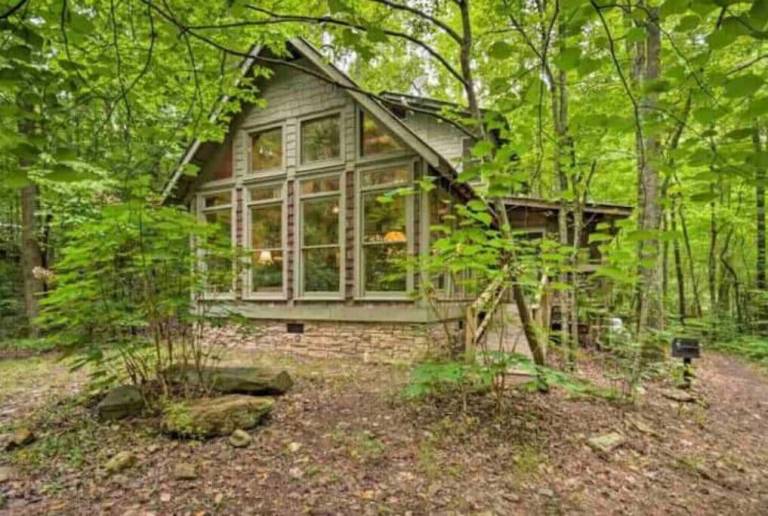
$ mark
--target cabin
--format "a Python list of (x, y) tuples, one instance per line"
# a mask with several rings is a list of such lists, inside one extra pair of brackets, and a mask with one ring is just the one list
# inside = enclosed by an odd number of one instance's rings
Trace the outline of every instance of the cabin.
[[(474, 142), (464, 129), (442, 119), (440, 102), (391, 92), (369, 97), (304, 39), (290, 39), (285, 56), (275, 56), (256, 47), (242, 65), (243, 77), (253, 76), (253, 65), (270, 66), (271, 74), (255, 76), (253, 82), (263, 103), (248, 106), (232, 119), (224, 142), (195, 141), (188, 147), (165, 191), (166, 198), (186, 204), (202, 221), (215, 222), (250, 258), (251, 263), (232, 285), (212, 285), (204, 300), (211, 316), (235, 313), (245, 317), (253, 331), (231, 334), (246, 347), (321, 356), (355, 355), (364, 359), (414, 359), (447, 343), (447, 335), (462, 334), (466, 314), (462, 304), (447, 302), (439, 311), (414, 295), (420, 284), (419, 270), (403, 270), (401, 258), (430, 252), (430, 226), (436, 224), (447, 203), (464, 203), (476, 196), (471, 186), (455, 180)], [(515, 227), (541, 233), (556, 232), (558, 204), (524, 197), (510, 197), (506, 207)], [(627, 217), (631, 212), (626, 206), (587, 205), (583, 238), (600, 223)], [(424, 177), (433, 177), (439, 188), (380, 203), (379, 198), (390, 191), (410, 186)], [(447, 281), (440, 285), (447, 301), (456, 300), (458, 288)], [(189, 163), (200, 168), (195, 178), (182, 173)], [(597, 248), (589, 251), (599, 260)]]

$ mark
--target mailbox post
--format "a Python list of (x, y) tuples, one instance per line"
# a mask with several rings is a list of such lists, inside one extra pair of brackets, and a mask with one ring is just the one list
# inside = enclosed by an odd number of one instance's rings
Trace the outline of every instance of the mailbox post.
[(699, 340), (695, 338), (685, 337), (675, 337), (672, 341), (672, 356), (678, 358), (682, 358), (684, 364), (683, 377), (684, 387), (689, 389), (691, 382), (691, 373), (690, 368), (692, 359), (700, 357), (700, 347)]

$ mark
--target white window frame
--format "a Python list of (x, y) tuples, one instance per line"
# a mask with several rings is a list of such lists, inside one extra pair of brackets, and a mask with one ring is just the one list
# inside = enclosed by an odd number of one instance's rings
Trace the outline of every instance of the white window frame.
[[(243, 206), (243, 251), (246, 256), (244, 260), (248, 260), (248, 266), (244, 272), (242, 296), (243, 300), (287, 300), (288, 251), (287, 240), (287, 183), (284, 177), (277, 180), (244, 183), (242, 199)], [(281, 250), (283, 254), (282, 287), (279, 292), (252, 292), (252, 259), (254, 251), (251, 247), (252, 236), (251, 207), (277, 205), (281, 206)], [(275, 186), (280, 187), (280, 197), (262, 200), (251, 200), (250, 190), (254, 188), (266, 188)]]
[[(338, 166), (344, 163), (346, 158), (345, 151), (347, 143), (346, 138), (344, 110), (340, 108), (334, 108), (334, 109), (310, 114), (297, 118), (296, 123), (296, 130), (297, 134), (296, 141), (296, 157), (297, 171), (306, 171)], [(329, 159), (314, 161), (306, 163), (303, 160), (303, 124), (310, 121), (337, 116), (339, 120), (339, 156)]]
[[(247, 146), (247, 169), (245, 172), (245, 178), (256, 178), (279, 173), (283, 173), (286, 167), (286, 155), (287, 151), (285, 122), (278, 122), (254, 127), (250, 127), (245, 130)], [(282, 150), (280, 166), (256, 171), (253, 170), (253, 149), (252, 140), (254, 135), (272, 130), (280, 128)]]
[[(294, 232), (295, 238), (294, 246), (296, 259), (295, 274), (295, 289), (297, 300), (329, 300), (336, 301), (344, 299), (345, 289), (346, 248), (345, 243), (346, 222), (345, 181), (346, 175), (343, 170), (337, 170), (329, 173), (307, 174), (297, 176), (295, 182), (295, 221), (296, 227)], [(304, 216), (303, 201), (317, 199), (330, 199), (334, 197), (338, 198), (339, 213), (338, 240), (338, 246), (340, 255), (339, 286), (339, 291), (317, 292), (306, 292), (303, 275), (305, 267), (304, 260)], [(301, 182), (330, 177), (339, 178), (339, 190), (331, 192), (322, 192), (311, 194), (301, 194)]]
[[(237, 198), (236, 200), (237, 192), (233, 184), (225, 188), (204, 189), (197, 193), (195, 202), (197, 219), (201, 222), (206, 222), (204, 214), (217, 211), (222, 211), (228, 208), (230, 209), (230, 238), (233, 250), (237, 248), (236, 235), (237, 237)], [(235, 260), (232, 261), (233, 277), (231, 289), (226, 292), (210, 292), (203, 288), (202, 298), (206, 300), (231, 300), (235, 298), (237, 278), (235, 272)], [(230, 193), (230, 204), (205, 208), (204, 201), (206, 197), (221, 193)], [(205, 260), (205, 251), (199, 247), (195, 247), (199, 266), (205, 269), (206, 265)]]
[[(410, 265), (405, 272), (406, 276), (406, 289), (402, 291), (368, 291), (365, 286), (364, 239), (364, 214), (363, 195), (370, 192), (378, 192), (383, 193), (394, 189), (413, 186), (415, 170), (419, 163), (419, 159), (409, 158), (378, 162), (357, 168), (355, 179), (355, 218), (356, 222), (355, 241), (355, 273), (356, 299), (389, 301), (394, 300), (411, 301), (414, 287), (413, 269)], [(409, 175), (406, 181), (398, 183), (392, 183), (367, 187), (362, 187), (362, 177), (365, 173), (394, 168), (404, 166), (408, 168)], [(414, 227), (414, 203), (418, 194), (405, 196), (406, 218), (406, 254), (409, 258), (414, 256), (415, 240), (420, 232)]]

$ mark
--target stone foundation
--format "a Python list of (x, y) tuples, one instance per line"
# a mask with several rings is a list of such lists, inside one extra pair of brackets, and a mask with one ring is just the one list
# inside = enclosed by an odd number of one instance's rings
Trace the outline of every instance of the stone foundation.
[[(446, 354), (449, 344), (444, 323), (395, 323), (328, 321), (270, 321), (252, 320), (237, 328), (233, 326), (211, 330), (209, 339), (238, 349), (277, 352), (306, 356), (326, 358), (345, 357), (358, 359), (365, 362), (413, 362), (425, 357)], [(459, 332), (458, 321), (449, 321), (448, 326), (452, 332)]]

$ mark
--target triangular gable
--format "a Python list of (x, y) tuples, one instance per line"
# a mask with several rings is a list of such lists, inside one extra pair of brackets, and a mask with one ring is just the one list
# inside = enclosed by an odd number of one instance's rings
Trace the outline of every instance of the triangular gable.
[[(368, 95), (347, 75), (325, 60), (318, 50), (303, 38), (291, 38), (288, 42), (289, 47), (306, 59), (322, 73), (329, 81), (348, 93), (357, 103), (377, 119), (387, 130), (421, 157), (433, 168), (452, 183), (456, 177), (456, 172), (449, 162), (433, 149), (405, 124), (390, 111)], [(187, 149), (180, 160), (171, 178), (164, 188), (162, 196), (164, 201), (168, 198), (180, 179), (184, 167), (191, 162), (203, 143), (198, 138)], [(264, 47), (259, 46), (253, 48), (240, 66), (241, 72), (238, 83), (247, 75), (258, 59)], [(230, 96), (223, 96), (218, 101), (209, 118), (213, 122), (221, 115), (224, 105), (230, 100)], [(468, 197), (474, 197), (473, 191), (466, 185), (455, 185)]]

